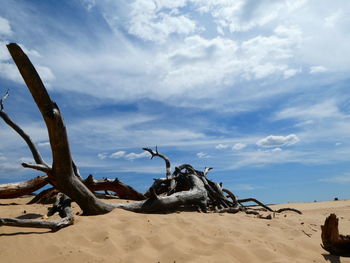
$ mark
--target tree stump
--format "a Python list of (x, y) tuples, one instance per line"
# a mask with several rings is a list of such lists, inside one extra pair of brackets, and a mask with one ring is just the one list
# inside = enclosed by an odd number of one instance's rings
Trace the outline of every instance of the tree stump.
[(322, 234), (321, 232), (322, 244), (322, 248), (329, 252), (329, 253), (333, 255), (344, 256), (350, 256), (350, 237), (348, 234), (347, 236), (339, 234), (338, 223), (339, 219), (337, 218), (335, 214), (329, 214), (331, 215), (327, 217), (323, 226), (321, 226)]

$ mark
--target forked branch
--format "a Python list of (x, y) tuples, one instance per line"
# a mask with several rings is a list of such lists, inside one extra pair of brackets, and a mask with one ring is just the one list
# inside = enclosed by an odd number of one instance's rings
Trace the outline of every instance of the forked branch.
[(165, 161), (166, 167), (166, 177), (168, 180), (171, 176), (171, 166), (169, 158), (166, 155), (158, 153), (158, 149), (156, 145), (156, 151), (151, 150), (153, 149), (147, 148), (143, 148), (143, 149), (151, 154), (151, 159), (156, 156), (161, 158)]

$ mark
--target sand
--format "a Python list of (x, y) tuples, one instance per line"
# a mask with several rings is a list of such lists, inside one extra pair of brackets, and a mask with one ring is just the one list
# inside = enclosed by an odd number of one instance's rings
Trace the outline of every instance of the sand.
[[(45, 230), (13, 227), (0, 227), (0, 262), (155, 262), (168, 263), (197, 262), (239, 262), (243, 263), (258, 262), (272, 262), (276, 263), (299, 262), (317, 262), (350, 263), (350, 258), (329, 256), (320, 246), (320, 226), (330, 213), (336, 213), (340, 220), (340, 232), (344, 234), (350, 234), (350, 200), (309, 203), (289, 203), (273, 207), (292, 207), (302, 210), (303, 216), (289, 211), (275, 216), (272, 220), (260, 219), (253, 215), (237, 214), (206, 214), (194, 212), (184, 212), (169, 214), (138, 214), (117, 209), (106, 215), (98, 216), (76, 216), (76, 221), (74, 225), (54, 233)], [(30, 199), (19, 199), (0, 200), (0, 217), (40, 218), (46, 214), (48, 206), (40, 205), (23, 205)], [(20, 203), (20, 205), (4, 205), (12, 202)], [(79, 208), (73, 203), (74, 210), (78, 212)]]

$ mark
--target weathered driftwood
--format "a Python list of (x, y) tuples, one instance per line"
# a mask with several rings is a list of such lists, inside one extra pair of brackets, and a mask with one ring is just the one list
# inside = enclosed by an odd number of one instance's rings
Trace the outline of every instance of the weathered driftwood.
[(188, 181), (190, 188), (188, 191), (177, 192), (169, 196), (157, 196), (153, 190), (153, 196), (148, 199), (147, 200), (121, 204), (116, 204), (116, 207), (135, 212), (145, 213), (149, 213), (164, 212), (176, 210), (182, 207), (190, 207), (199, 208), (203, 211), (207, 212), (207, 192), (202, 181), (198, 177), (194, 175), (188, 175), (183, 179)]
[(58, 212), (62, 219), (52, 220), (34, 220), (30, 219), (8, 218), (0, 218), (0, 226), (13, 226), (17, 227), (38, 228), (47, 228), (53, 230), (51, 231), (56, 231), (62, 228), (72, 225), (74, 222), (74, 217), (71, 208), (71, 199), (66, 196), (62, 194), (58, 196), (57, 201), (53, 207), (49, 211), (48, 215), (50, 216), (57, 212)]
[(147, 198), (144, 195), (140, 193), (130, 186), (123, 183), (117, 178), (113, 180), (105, 178), (106, 179), (94, 179), (92, 175), (90, 175), (82, 182), (92, 191), (111, 191), (115, 192), (118, 196), (118, 197), (122, 199), (137, 200), (143, 200)]
[[(169, 158), (164, 155), (159, 153), (157, 148), (155, 152), (149, 148), (142, 148), (151, 153), (152, 157), (157, 156), (165, 160), (166, 160), (166, 170), (167, 177), (155, 179), (154, 183), (148, 190), (145, 195), (150, 198), (154, 196), (162, 195), (171, 196), (175, 193), (182, 192), (180, 193), (188, 192), (192, 185), (188, 185), (188, 181), (182, 179), (190, 176), (198, 178), (203, 184), (208, 197), (206, 202), (207, 206), (205, 211), (236, 213), (242, 211), (248, 214), (252, 214), (259, 215), (259, 212), (255, 209), (249, 208), (243, 205), (243, 203), (250, 202), (254, 202), (268, 211), (275, 213), (280, 213), (286, 211), (293, 211), (302, 214), (299, 210), (291, 208), (283, 208), (275, 211), (261, 202), (253, 198), (250, 198), (238, 200), (236, 196), (231, 191), (222, 188), (222, 185), (210, 180), (206, 177), (207, 173), (213, 168), (207, 168), (203, 171), (196, 170), (191, 165), (187, 164), (180, 165), (179, 167), (175, 167), (174, 171), (169, 177), (170, 163)], [(121, 205), (120, 208), (130, 208), (142, 212), (142, 203), (137, 203), (135, 209), (135, 206), (131, 204)], [(159, 199), (165, 197), (156, 197)]]
[(47, 176), (43, 176), (39, 176), (23, 182), (5, 184), (1, 184), (0, 187), (0, 199), (5, 198), (14, 198), (19, 197), (30, 194), (48, 184), (49, 181)]
[(322, 234), (321, 232), (322, 243), (321, 247), (333, 255), (344, 256), (350, 256), (350, 235), (347, 235), (347, 236), (339, 234), (338, 224), (339, 220), (336, 216), (335, 214), (329, 214), (331, 215), (327, 217), (323, 226), (321, 226)]
[(161, 154), (158, 152), (158, 148), (156, 146), (156, 151), (151, 150), (153, 149), (147, 148), (143, 148), (143, 149), (151, 154), (151, 159), (152, 159), (156, 156), (161, 158), (165, 161), (166, 169), (166, 177), (168, 180), (171, 176), (171, 164), (169, 158), (165, 155)]
[[(105, 178), (106, 179), (94, 179), (92, 175), (90, 175), (82, 182), (92, 191), (112, 191), (118, 195), (113, 198), (127, 199), (130, 200), (145, 200), (146, 198), (145, 196), (137, 191), (133, 188), (121, 182), (117, 178), (113, 180)], [(45, 190), (44, 190), (35, 196), (33, 199), (28, 202), (28, 204), (35, 204), (33, 203), (42, 204), (50, 204), (55, 201), (56, 195), (60, 192), (54, 188), (50, 188)], [(103, 195), (102, 198), (109, 197), (110, 200), (114, 197), (112, 196)], [(99, 199), (101, 196), (100, 194), (94, 193)]]

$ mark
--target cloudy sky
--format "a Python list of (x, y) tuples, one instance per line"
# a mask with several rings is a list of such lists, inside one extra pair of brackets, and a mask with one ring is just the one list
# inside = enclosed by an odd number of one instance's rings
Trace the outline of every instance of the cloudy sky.
[[(5, 104), (5, 110), (32, 137), (47, 160), (51, 159), (46, 130), (40, 115), (6, 49), (6, 43), (13, 42), (19, 43), (35, 65), (54, 100), (58, 103), (66, 121), (74, 158), (84, 177), (91, 173), (98, 177), (117, 177), (143, 192), (152, 183), (152, 179), (165, 175), (164, 163), (157, 159), (150, 160), (141, 148), (158, 146), (159, 151), (169, 156), (174, 166), (189, 162), (196, 168), (215, 167), (207, 176), (222, 183), (241, 197), (255, 197), (265, 202), (308, 201), (350, 197), (350, 94), (349, 89), (350, 57), (350, 1), (344, 0), (119, 0), (6, 1), (0, 0), (0, 94), (10, 90), (10, 95)], [(0, 123), (0, 183), (19, 181), (33, 177), (38, 174), (21, 168), (20, 161), (31, 159), (31, 155), (23, 141), (4, 123)]]

